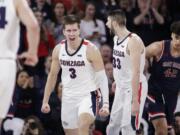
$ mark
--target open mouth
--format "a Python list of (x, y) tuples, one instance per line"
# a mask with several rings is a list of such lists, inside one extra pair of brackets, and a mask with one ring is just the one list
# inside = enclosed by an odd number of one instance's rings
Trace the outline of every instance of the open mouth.
[(74, 36), (73, 38), (68, 38), (71, 40), (69, 41), (74, 41), (75, 40)]

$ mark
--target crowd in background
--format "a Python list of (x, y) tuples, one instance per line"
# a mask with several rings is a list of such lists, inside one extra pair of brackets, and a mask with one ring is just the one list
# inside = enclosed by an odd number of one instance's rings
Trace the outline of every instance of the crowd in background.
[[(94, 43), (100, 50), (104, 62), (105, 68), (109, 83), (109, 87), (110, 93), (109, 92), (110, 108), (111, 107), (115, 90), (113, 82), (112, 50), (113, 42), (111, 32), (107, 30), (106, 25), (107, 14), (109, 10), (122, 8), (125, 12), (127, 17), (127, 28), (131, 31), (136, 33), (143, 39), (145, 46), (148, 46), (151, 42), (164, 39), (170, 39), (170, 34), (169, 27), (172, 22), (180, 19), (180, 0), (103, 0), (31, 0), (27, 0), (35, 15), (40, 26), (40, 40), (38, 52), (39, 61), (36, 67), (30, 67), (23, 65), (23, 61), (17, 61), (18, 68), (16, 84), (14, 92), (13, 101), (7, 117), (4, 121), (2, 132), (4, 134), (9, 134), (13, 132), (17, 132), (17, 135), (22, 131), (29, 127), (32, 135), (43, 135), (64, 135), (61, 123), (61, 117), (60, 113), (61, 109), (61, 88), (62, 90), (60, 74), (59, 72), (59, 78), (54, 91), (51, 96), (50, 101), (51, 111), (48, 115), (41, 112), (41, 108), (45, 85), (48, 73), (49, 73), (52, 59), (51, 54), (52, 49), (64, 38), (62, 24), (64, 15), (71, 14), (77, 14), (81, 19), (80, 28), (82, 37), (87, 39)], [(100, 117), (97, 116), (95, 123), (90, 131), (90, 135), (105, 135), (105, 130), (109, 119)], [(21, 36), (19, 53), (26, 50), (28, 46), (26, 36), (26, 30), (22, 24), (21, 26)], [(8, 122), (14, 122), (16, 123), (14, 127), (9, 127)], [(24, 128), (21, 123), (27, 123)], [(34, 119), (34, 124), (29, 124), (33, 121)], [(19, 117), (19, 120), (14, 119)]]

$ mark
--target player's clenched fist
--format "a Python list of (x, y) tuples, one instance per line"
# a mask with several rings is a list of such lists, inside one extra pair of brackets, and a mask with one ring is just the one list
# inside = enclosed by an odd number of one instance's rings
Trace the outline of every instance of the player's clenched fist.
[(100, 110), (99, 111), (99, 115), (103, 117), (105, 117), (109, 115), (109, 105), (108, 104), (104, 104)]
[(42, 108), (41, 106), (41, 111), (44, 113), (49, 113), (50, 111), (50, 107), (48, 103), (43, 103)]

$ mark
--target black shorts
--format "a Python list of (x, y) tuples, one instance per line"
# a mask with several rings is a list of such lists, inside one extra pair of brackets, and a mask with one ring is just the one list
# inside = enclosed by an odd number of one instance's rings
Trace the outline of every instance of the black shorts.
[(158, 89), (161, 87), (155, 87), (155, 85), (149, 84), (148, 101), (148, 112), (149, 118), (151, 121), (155, 119), (162, 118), (166, 118), (167, 122), (169, 128), (171, 128), (173, 123), (174, 117), (174, 112), (176, 107), (177, 101), (177, 99), (178, 93), (174, 92), (175, 91), (166, 90), (162, 90)]

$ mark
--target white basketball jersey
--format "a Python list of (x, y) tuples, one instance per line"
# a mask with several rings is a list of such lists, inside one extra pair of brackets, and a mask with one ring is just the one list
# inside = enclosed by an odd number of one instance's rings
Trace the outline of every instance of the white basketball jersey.
[[(130, 57), (128, 53), (127, 55), (127, 47), (129, 39), (133, 36), (137, 38), (140, 38), (135, 34), (131, 34), (125, 38), (122, 42), (118, 43), (118, 38), (116, 35), (114, 38), (113, 58), (113, 73), (116, 84), (116, 87), (120, 87), (119, 88), (125, 85), (128, 87), (131, 87), (132, 71), (132, 66), (130, 61)], [(140, 82), (144, 81), (145, 79), (145, 77), (143, 73), (145, 62), (145, 49), (141, 55), (140, 68)]]
[(91, 64), (87, 59), (86, 54), (87, 46), (93, 46), (95, 47), (92, 43), (86, 40), (82, 40), (82, 42), (80, 46), (75, 53), (71, 54), (68, 53), (67, 45), (67, 41), (62, 41), (60, 44), (61, 47), (59, 57), (60, 62), (62, 70), (62, 74), (61, 76), (63, 87), (63, 97), (67, 99), (68, 98), (72, 99), (72, 98), (85, 96), (86, 95), (91, 93), (89, 92), (96, 90), (95, 77), (95, 73), (93, 68)]
[(14, 0), (0, 0), (0, 58), (10, 58), (14, 59), (16, 58), (16, 54), (19, 46), (19, 33), (20, 35), (19, 26), (19, 20), (16, 14), (16, 10), (14, 4)]

